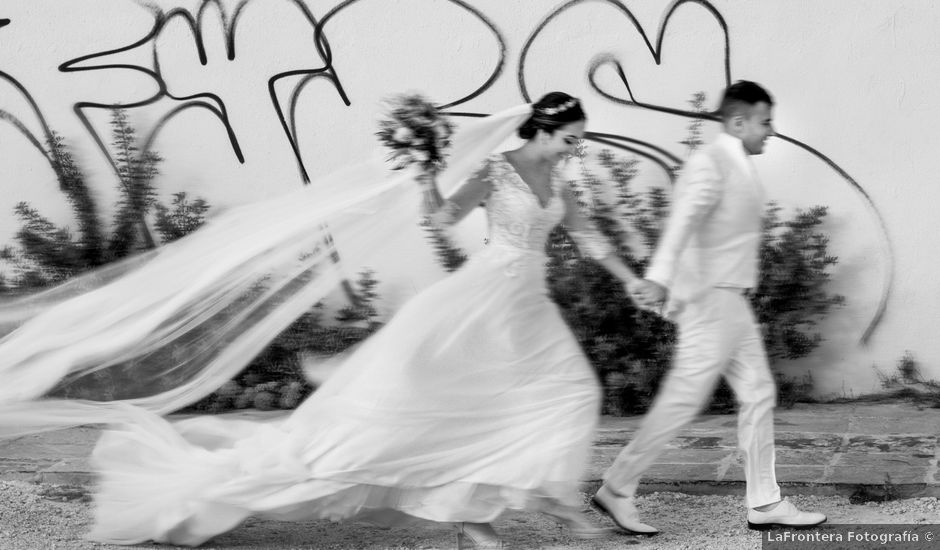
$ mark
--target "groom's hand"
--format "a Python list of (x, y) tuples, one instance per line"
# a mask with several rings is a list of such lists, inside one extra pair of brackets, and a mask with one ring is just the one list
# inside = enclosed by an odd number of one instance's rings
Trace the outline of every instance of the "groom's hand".
[(636, 305), (641, 308), (649, 311), (658, 312), (661, 308), (666, 299), (667, 293), (666, 289), (657, 283), (646, 279), (638, 279), (628, 284), (628, 291), (631, 298)]

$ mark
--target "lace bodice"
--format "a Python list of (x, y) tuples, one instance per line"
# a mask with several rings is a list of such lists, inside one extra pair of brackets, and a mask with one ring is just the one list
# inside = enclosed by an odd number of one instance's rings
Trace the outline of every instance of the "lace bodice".
[(484, 201), (488, 219), (488, 243), (486, 255), (491, 257), (495, 255), (517, 258), (521, 255), (527, 257), (526, 263), (540, 264), (545, 258), (546, 241), (552, 229), (569, 214), (567, 233), (574, 239), (582, 253), (600, 261), (616, 252), (605, 236), (599, 232), (590, 219), (578, 212), (566, 212), (566, 208), (577, 208), (569, 197), (565, 197), (564, 180), (556, 169), (551, 174), (550, 188), (553, 194), (544, 205), (502, 153), (489, 157), (486, 165), (480, 172), (482, 179), (460, 189), (445, 201), (439, 209), (427, 218), (437, 228), (447, 228), (460, 220), (467, 211)]
[(492, 190), (485, 204), (489, 229), (489, 245), (506, 246), (533, 252), (543, 252), (549, 233), (563, 219), (565, 208), (560, 186), (562, 179), (553, 171), (551, 183), (552, 196), (544, 207), (538, 198), (502, 154), (491, 156), (488, 178)]

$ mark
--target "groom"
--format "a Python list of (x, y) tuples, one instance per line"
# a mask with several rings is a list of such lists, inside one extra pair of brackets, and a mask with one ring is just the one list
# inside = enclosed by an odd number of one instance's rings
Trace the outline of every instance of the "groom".
[(775, 477), (773, 418), (776, 390), (758, 327), (747, 297), (758, 282), (758, 256), (762, 230), (763, 190), (749, 156), (763, 153), (765, 140), (773, 134), (772, 117), (773, 99), (759, 84), (742, 80), (726, 89), (719, 110), (723, 130), (714, 141), (690, 157), (676, 185), (672, 211), (645, 278), (630, 288), (631, 297), (644, 308), (665, 303), (664, 315), (677, 324), (679, 335), (674, 363), (663, 382), (654, 403), (634, 437), (606, 473), (593, 502), (621, 528), (637, 534), (655, 534), (658, 530), (641, 522), (633, 499), (641, 476), (680, 429), (689, 424), (703, 408), (721, 376), (725, 377), (738, 399), (738, 444), (744, 455), (749, 527), (757, 530), (781, 525), (793, 528), (815, 526), (827, 520), (823, 514), (801, 511), (782, 498)]

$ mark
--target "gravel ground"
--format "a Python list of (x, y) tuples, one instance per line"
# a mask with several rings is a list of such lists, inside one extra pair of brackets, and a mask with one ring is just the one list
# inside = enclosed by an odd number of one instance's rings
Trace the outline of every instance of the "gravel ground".
[[(645, 520), (663, 530), (661, 535), (649, 539), (613, 534), (601, 540), (579, 541), (571, 539), (563, 529), (539, 514), (507, 513), (496, 525), (512, 549), (589, 549), (612, 550), (630, 546), (660, 550), (719, 550), (760, 549), (760, 534), (746, 529), (741, 497), (688, 495), (677, 493), (654, 493), (638, 498)], [(92, 543), (82, 539), (90, 524), (90, 504), (85, 488), (53, 485), (39, 485), (15, 481), (0, 481), (0, 548), (8, 550), (85, 549), (100, 550), (130, 548)], [(288, 523), (249, 519), (244, 525), (209, 542), (203, 548), (250, 550), (272, 549), (399, 550), (451, 549), (455, 547), (450, 526), (435, 524), (397, 529), (383, 529), (355, 523), (331, 523), (327, 521)], [(800, 507), (824, 511), (833, 523), (940, 524), (940, 501), (936, 498), (919, 498), (877, 503), (851, 504), (847, 497), (794, 496), (790, 499)], [(147, 544), (131, 548), (173, 548), (169, 546)], [(605, 520), (592, 511), (590, 516), (599, 523)]]

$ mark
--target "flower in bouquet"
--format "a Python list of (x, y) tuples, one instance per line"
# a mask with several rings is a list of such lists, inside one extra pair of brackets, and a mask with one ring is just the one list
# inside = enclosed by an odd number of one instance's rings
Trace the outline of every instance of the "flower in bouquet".
[(379, 130), (376, 134), (381, 142), (390, 149), (388, 159), (392, 164), (393, 169), (403, 169), (415, 163), (423, 172), (439, 172), (444, 166), (451, 135), (453, 134), (453, 125), (430, 101), (420, 94), (401, 94), (385, 100), (386, 109), (383, 117), (379, 122)]

